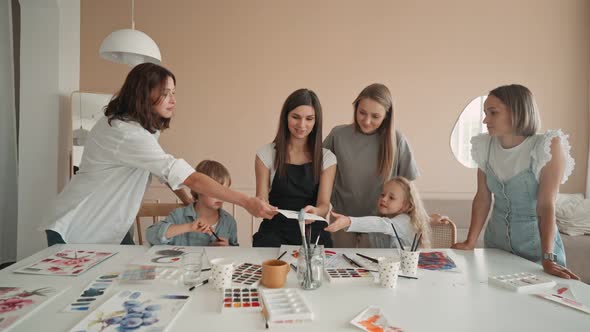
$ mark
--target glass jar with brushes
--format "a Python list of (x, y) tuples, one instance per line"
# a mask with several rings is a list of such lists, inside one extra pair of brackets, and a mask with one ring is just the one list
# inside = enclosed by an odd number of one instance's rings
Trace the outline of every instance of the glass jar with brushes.
[(319, 234), (314, 245), (313, 246), (305, 234), (305, 220), (306, 214), (302, 208), (298, 214), (298, 218), (302, 239), (302, 244), (299, 250), (297, 261), (297, 277), (299, 286), (305, 290), (311, 290), (319, 288), (321, 286), (324, 269), (324, 261), (321, 247), (318, 248)]
[(300, 287), (305, 290), (311, 290), (319, 288), (321, 286), (324, 269), (324, 260), (321, 247), (316, 245), (302, 245), (299, 250), (297, 261), (297, 279)]

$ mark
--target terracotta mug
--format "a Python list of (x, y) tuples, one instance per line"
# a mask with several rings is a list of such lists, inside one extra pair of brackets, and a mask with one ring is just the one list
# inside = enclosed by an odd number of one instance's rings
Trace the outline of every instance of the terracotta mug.
[(280, 260), (273, 259), (262, 262), (262, 275), (261, 284), (268, 288), (282, 288), (285, 284), (287, 275), (290, 270), (289, 264), (287, 262)]

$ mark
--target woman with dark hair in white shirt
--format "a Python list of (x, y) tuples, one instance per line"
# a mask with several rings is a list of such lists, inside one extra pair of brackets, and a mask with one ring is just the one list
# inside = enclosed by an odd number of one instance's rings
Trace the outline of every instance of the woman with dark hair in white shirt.
[(165, 68), (151, 63), (144, 63), (133, 68), (128, 75), (120, 91), (107, 105), (104, 118), (100, 119), (89, 134), (82, 158), (79, 171), (58, 197), (56, 207), (49, 224), (45, 229), (49, 246), (58, 243), (79, 243), (134, 244), (127, 234), (139, 209), (152, 173), (176, 191), (184, 185), (194, 191), (242, 206), (256, 217), (270, 218), (276, 214), (276, 209), (260, 199), (230, 190), (203, 174), (196, 172), (184, 159), (177, 159), (163, 150), (158, 142), (159, 132), (168, 128), (175, 109), (175, 76)]

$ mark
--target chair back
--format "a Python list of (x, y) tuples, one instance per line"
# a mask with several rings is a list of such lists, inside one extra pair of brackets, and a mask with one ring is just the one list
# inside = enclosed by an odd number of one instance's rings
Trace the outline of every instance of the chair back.
[(434, 225), (432, 227), (432, 235), (431, 248), (450, 248), (456, 241), (456, 226), (453, 222), (449, 220), (448, 224)]
[(182, 204), (176, 203), (161, 203), (157, 202), (155, 203), (143, 203), (136, 217), (136, 224), (138, 235), (138, 239), (139, 245), (143, 245), (143, 231), (141, 225), (141, 218), (149, 217), (152, 218), (152, 223), (154, 224), (159, 221), (159, 217), (166, 217), (175, 209), (183, 206)]

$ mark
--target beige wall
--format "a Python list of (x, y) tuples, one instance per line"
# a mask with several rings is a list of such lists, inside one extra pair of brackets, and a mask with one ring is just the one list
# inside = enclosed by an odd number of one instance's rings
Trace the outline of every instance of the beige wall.
[[(170, 129), (162, 135), (161, 143), (166, 150), (194, 164), (204, 158), (213, 158), (226, 164), (232, 172), (234, 187), (247, 191), (255, 187), (253, 161), (256, 148), (273, 138), (281, 105), (288, 93), (305, 86), (317, 92), (324, 108), (324, 136), (335, 125), (349, 122), (352, 117), (351, 102), (363, 87), (373, 82), (382, 82), (389, 86), (395, 98), (397, 127), (406, 135), (414, 151), (422, 174), (418, 184), (425, 197), (434, 198), (470, 197), (476, 188), (475, 171), (465, 168), (454, 159), (449, 144), (450, 133), (461, 110), (474, 97), (502, 84), (518, 82), (528, 86), (535, 94), (542, 113), (543, 128), (561, 128), (568, 133), (577, 165), (572, 176), (562, 188), (562, 192), (584, 192), (588, 154), (588, 136), (590, 37), (590, 2), (585, 0), (413, 1), (283, 1), (227, 0), (205, 1), (168, 1), (136, 0), (136, 27), (149, 35), (158, 43), (163, 55), (163, 63), (177, 75), (177, 113)], [(81, 91), (113, 92), (120, 87), (129, 68), (100, 59), (97, 52), (103, 38), (113, 30), (130, 27), (130, 3), (118, 0), (83, 0), (81, 7)]]

